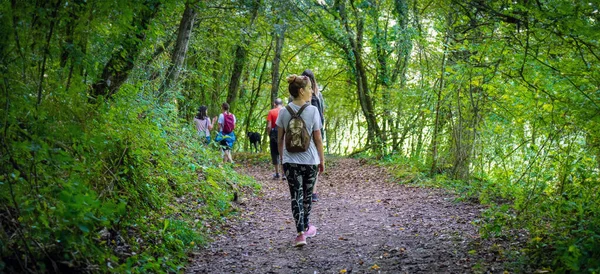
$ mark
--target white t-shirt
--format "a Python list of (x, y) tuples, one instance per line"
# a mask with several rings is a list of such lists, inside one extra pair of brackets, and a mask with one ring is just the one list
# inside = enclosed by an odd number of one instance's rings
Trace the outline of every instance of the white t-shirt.
[[(220, 113), (217, 122), (218, 122), (220, 126), (220, 129), (222, 132), (223, 128), (224, 120), (224, 116), (223, 113)], [(234, 122), (234, 126), (237, 122), (235, 115), (231, 114), (233, 115)]]
[[(310, 144), (308, 150), (304, 152), (292, 153), (287, 151), (285, 147), (285, 141), (284, 144), (283, 163), (290, 163), (312, 165), (316, 165), (320, 163), (319, 155), (313, 139), (313, 131), (317, 131), (323, 128), (318, 110), (315, 106), (310, 105), (305, 108), (301, 114), (301, 116), (304, 121), (310, 136)], [(288, 124), (291, 119), (291, 115), (285, 107), (280, 109), (276, 124), (278, 126), (287, 130)], [(288, 105), (296, 112), (302, 107), (290, 102)]]

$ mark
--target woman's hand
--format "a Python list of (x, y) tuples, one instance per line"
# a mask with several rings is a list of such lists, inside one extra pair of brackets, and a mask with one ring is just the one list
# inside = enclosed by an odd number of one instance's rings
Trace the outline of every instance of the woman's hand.
[(324, 163), (322, 160), (322, 162), (318, 164), (319, 175), (320, 174), (324, 172)]
[[(214, 128), (217, 123), (218, 118), (219, 117), (215, 116), (212, 121), (212, 127)], [(220, 127), (218, 131), (221, 131)]]

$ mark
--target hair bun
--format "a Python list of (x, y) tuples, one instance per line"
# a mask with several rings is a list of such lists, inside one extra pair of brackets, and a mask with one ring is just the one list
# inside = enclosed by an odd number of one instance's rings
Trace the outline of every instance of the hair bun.
[(291, 74), (293, 75), (288, 76), (286, 79), (288, 83), (293, 83), (298, 76), (295, 74)]

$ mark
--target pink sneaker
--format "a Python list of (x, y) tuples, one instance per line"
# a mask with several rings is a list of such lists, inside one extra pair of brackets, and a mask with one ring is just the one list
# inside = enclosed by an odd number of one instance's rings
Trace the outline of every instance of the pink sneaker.
[(301, 234), (298, 234), (295, 240), (295, 245), (296, 247), (300, 247), (306, 245), (306, 237), (304, 233), (299, 233)]
[(316, 236), (317, 232), (317, 228), (314, 226), (313, 225), (309, 225), (308, 228), (304, 234), (307, 236), (305, 237), (312, 237)]

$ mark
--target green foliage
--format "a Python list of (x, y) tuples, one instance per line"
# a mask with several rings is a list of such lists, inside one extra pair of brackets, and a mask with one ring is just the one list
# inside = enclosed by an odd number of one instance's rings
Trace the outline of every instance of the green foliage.
[[(532, 188), (527, 185), (517, 185), (493, 178), (479, 179), (474, 178), (469, 181), (451, 180), (443, 173), (430, 178), (420, 164), (404, 158), (390, 157), (382, 161), (400, 182), (429, 187), (443, 187), (458, 194), (458, 200), (477, 201), (488, 206), (479, 219), (475, 221), (484, 237), (511, 238), (522, 229), (529, 231), (529, 240), (526, 247), (522, 249), (509, 250), (521, 264), (530, 265), (550, 266), (556, 272), (597, 272), (599, 267), (600, 250), (598, 244), (600, 237), (600, 218), (597, 213), (600, 209), (598, 194), (600, 183), (597, 176), (590, 177), (594, 172), (594, 163), (570, 174), (571, 178), (583, 177), (583, 181), (572, 182), (575, 186), (559, 192), (555, 189), (540, 186)], [(523, 266), (512, 266), (518, 268)]]
[[(215, 1), (192, 3), (198, 13), (179, 80), (164, 98), (156, 95), (171, 64), (184, 2), (140, 0), (134, 1), (4, 1), (0, 3), (0, 106), (0, 226), (0, 271), (29, 268), (35, 271), (72, 270), (108, 272), (178, 272), (184, 260), (185, 252), (206, 242), (209, 234), (216, 232), (219, 220), (234, 212), (228, 203), (242, 187), (260, 188), (220, 161), (216, 144), (202, 146), (191, 122), (199, 105), (208, 105), (210, 118), (220, 113), (220, 105), (230, 95), (238, 119), (236, 153), (244, 148), (246, 131), (264, 132), (266, 113), (270, 108), (275, 29), (285, 36), (279, 71), (281, 77), (312, 68), (325, 98), (325, 152), (378, 160), (387, 165), (401, 182), (453, 189), (461, 200), (477, 201), (489, 207), (478, 222), (485, 237), (509, 237), (513, 231), (526, 231), (530, 237), (527, 248), (513, 251), (522, 257), (517, 263), (537, 265), (559, 272), (599, 272), (599, 256), (600, 115), (598, 3), (559, 0), (514, 2), (398, 1)], [(128, 76), (113, 96), (89, 99), (93, 85), (107, 84), (118, 75)], [(227, 94), (234, 62), (243, 61), (239, 94)], [(250, 165), (268, 163), (268, 154), (239, 153), (237, 164)], [(286, 82), (281, 80), (276, 96), (288, 98)], [(236, 61), (235, 52), (240, 45), (248, 52), (247, 58)], [(121, 65), (108, 66), (109, 60), (121, 57)], [(253, 4), (261, 3), (257, 16), (252, 17)]]
[[(26, 131), (16, 126), (7, 129), (7, 138), (3, 139), (10, 147), (7, 162), (13, 162), (13, 166), (4, 165), (0, 184), (2, 204), (6, 205), (3, 217), (2, 254), (5, 270), (17, 270), (19, 265), (23, 266), (23, 254), (37, 265), (27, 267), (41, 271), (52, 269), (56, 263), (59, 269), (69, 268), (121, 272), (179, 271), (187, 251), (205, 242), (206, 229), (201, 225), (218, 221), (229, 210), (233, 187), (253, 186), (252, 181), (235, 173), (230, 167), (221, 167), (218, 153), (200, 144), (196, 134), (187, 123), (180, 124), (177, 117), (164, 114), (169, 111), (157, 107), (153, 101), (145, 99), (139, 87), (125, 85), (113, 102), (103, 102), (94, 109), (69, 105), (71, 109), (77, 112), (74, 117), (51, 116), (42, 123), (35, 123), (41, 118), (19, 119), (24, 125), (31, 125)], [(49, 113), (61, 109), (62, 103), (46, 104), (37, 111)], [(21, 113), (28, 110), (13, 104), (11, 111)], [(186, 199), (187, 203), (178, 203), (176, 199)], [(37, 129), (44, 133), (34, 134)], [(10, 115), (16, 118), (24, 115)]]

